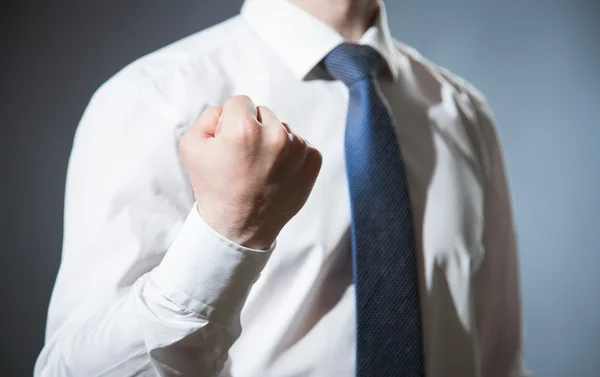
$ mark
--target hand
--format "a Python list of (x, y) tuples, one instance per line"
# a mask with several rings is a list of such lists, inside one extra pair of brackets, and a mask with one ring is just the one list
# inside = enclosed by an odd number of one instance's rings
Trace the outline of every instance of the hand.
[(183, 135), (179, 147), (179, 154), (190, 177), (197, 203), (197, 208), (204, 221), (215, 230), (235, 243), (254, 249), (268, 249), (272, 244), (285, 224), (302, 208), (308, 198), (321, 167), (322, 159), (321, 153), (284, 124), (267, 107), (257, 107), (247, 96), (235, 96), (228, 100), (222, 109), (218, 107), (209, 107), (201, 115), (196, 123)]

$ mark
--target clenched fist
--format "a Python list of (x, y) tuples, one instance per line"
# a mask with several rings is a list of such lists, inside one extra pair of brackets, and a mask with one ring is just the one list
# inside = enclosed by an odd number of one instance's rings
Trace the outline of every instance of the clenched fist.
[(222, 109), (218, 107), (210, 107), (203, 112), (196, 123), (183, 135), (179, 147), (179, 152), (192, 183), (199, 213), (207, 224), (224, 236), (236, 243), (253, 249), (266, 249), (270, 247), (285, 224), (299, 211), (306, 201), (320, 170), (322, 162), (321, 154), (280, 120), (267, 107), (257, 107), (247, 96), (235, 96), (228, 100)]

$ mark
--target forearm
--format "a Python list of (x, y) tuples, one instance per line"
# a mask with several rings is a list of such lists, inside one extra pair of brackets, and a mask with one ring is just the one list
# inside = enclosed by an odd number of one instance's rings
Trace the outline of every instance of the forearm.
[[(74, 313), (47, 342), (39, 357), (35, 367), (34, 376), (118, 376), (141, 375), (169, 375), (168, 366), (160, 363), (160, 355), (166, 353), (176, 353), (178, 344), (187, 338), (206, 339), (202, 342), (191, 342), (194, 352), (185, 354), (194, 356), (169, 367), (180, 371), (192, 364), (202, 376), (212, 376), (216, 374), (215, 361), (220, 356), (213, 353), (215, 349), (229, 349), (229, 344), (215, 344), (221, 337), (208, 337), (209, 332), (223, 331), (218, 326), (176, 305), (160, 294), (154, 283), (146, 275), (139, 279), (128, 293), (107, 307), (99, 307), (94, 310), (83, 310), (79, 307)], [(205, 356), (203, 363), (200, 356)]]
[[(172, 376), (216, 376), (220, 370), (230, 347), (239, 334), (239, 313), (249, 290), (271, 253), (247, 249), (232, 243), (209, 228), (193, 209), (161, 262), (149, 272), (139, 277), (132, 286), (109, 302), (94, 295), (94, 289), (105, 290), (107, 285), (93, 279), (79, 282), (63, 278), (69, 276), (68, 264), (54, 292), (59, 304), (50, 311), (48, 320), (58, 324), (49, 337), (36, 365), (35, 376), (107, 376), (151, 375)], [(77, 300), (66, 309), (63, 304), (72, 284), (87, 286), (87, 296)], [(69, 285), (60, 283), (68, 280)]]

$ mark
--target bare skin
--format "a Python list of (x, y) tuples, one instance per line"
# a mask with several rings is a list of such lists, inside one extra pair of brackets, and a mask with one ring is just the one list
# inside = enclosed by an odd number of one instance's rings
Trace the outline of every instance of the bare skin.
[[(227, 238), (241, 245), (255, 249), (267, 249), (272, 245), (282, 228), (304, 205), (313, 187), (322, 163), (321, 153), (279, 120), (267, 107), (257, 107), (247, 96), (236, 96), (228, 100), (223, 107), (212, 107), (205, 110), (196, 123), (181, 139), (180, 154), (191, 180), (199, 212), (208, 225)], [(378, 10), (377, 0), (290, 0), (295, 4), (338, 31), (349, 42), (357, 42), (373, 22)]]
[(347, 42), (358, 42), (364, 33), (372, 24), (378, 10), (378, 4), (376, 0), (291, 0), (292, 3), (303, 9), (331, 27), (343, 36)]
[(196, 123), (181, 139), (179, 152), (192, 183), (199, 213), (208, 225), (232, 241), (252, 249), (267, 249), (272, 245), (283, 226), (296, 214), (305, 203), (317, 177), (322, 163), (322, 158), (320, 153), (281, 121), (267, 107), (257, 107), (247, 96), (235, 96), (228, 100), (223, 107), (210, 107), (203, 112)]

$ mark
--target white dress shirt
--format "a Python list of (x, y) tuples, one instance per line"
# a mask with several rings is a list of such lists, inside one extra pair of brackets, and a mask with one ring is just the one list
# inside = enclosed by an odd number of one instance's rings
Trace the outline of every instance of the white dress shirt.
[[(46, 343), (35, 365), (35, 376), (92, 376), (351, 377), (355, 372), (355, 303), (349, 235), (350, 209), (344, 157), (344, 133), (349, 92), (343, 83), (327, 79), (318, 62), (343, 39), (334, 30), (291, 3), (279, 0), (256, 0), (245, 4), (240, 15), (137, 60), (105, 83), (93, 96), (77, 130), (67, 176), (63, 257), (48, 313)], [(523, 369), (518, 261), (510, 200), (501, 153), (489, 109), (483, 97), (465, 81), (430, 63), (414, 50), (390, 38), (383, 4), (377, 23), (360, 39), (380, 52), (387, 64), (377, 81), (394, 114), (412, 198), (419, 251), (426, 370), (429, 377), (525, 377)], [(193, 191), (177, 154), (178, 140), (208, 105), (220, 104), (235, 94), (248, 94), (256, 104), (266, 105), (323, 153), (323, 168), (305, 207), (283, 228), (274, 250), (258, 251), (236, 245), (207, 226), (194, 208)]]

